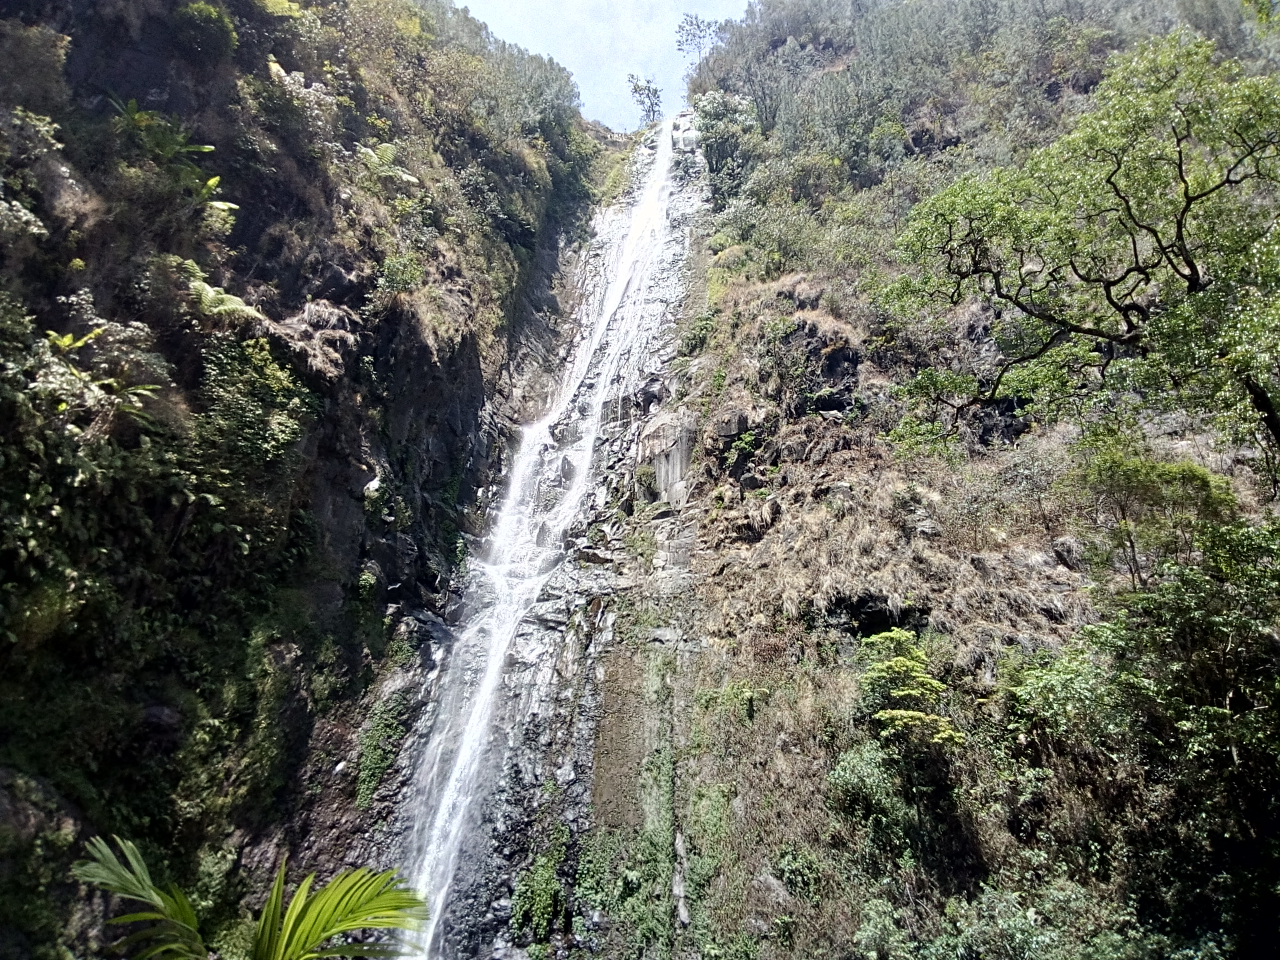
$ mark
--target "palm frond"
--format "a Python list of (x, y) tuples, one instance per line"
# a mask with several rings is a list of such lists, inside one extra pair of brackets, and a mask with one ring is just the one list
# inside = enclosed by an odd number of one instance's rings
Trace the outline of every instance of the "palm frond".
[(166, 892), (154, 883), (144, 860), (134, 844), (117, 836), (113, 838), (123, 854), (127, 865), (121, 861), (101, 837), (88, 841), (89, 860), (74, 864), (72, 873), (77, 879), (124, 898), (146, 904), (153, 909), (125, 915), (110, 921), (115, 924), (147, 923), (151, 925), (124, 938), (119, 945), (123, 949), (142, 944), (148, 944), (133, 960), (143, 960), (162, 956), (167, 960), (207, 960), (208, 952), (198, 931), (198, 922), (190, 902), (175, 885)]
[(309, 876), (300, 887), (284, 920), (279, 951), (271, 960), (306, 960), (326, 956), (383, 956), (389, 952), (386, 944), (355, 944), (323, 950), (322, 946), (336, 936), (362, 929), (416, 929), (426, 917), (426, 906), (393, 871), (378, 873), (362, 868), (342, 873), (313, 895), (307, 895), (313, 878)]
[(278, 955), (278, 948), (281, 937), (281, 916), (283, 909), (283, 903), (287, 857), (281, 863), (267, 901), (259, 918), (251, 960), (274, 960)]
[[(403, 945), (392, 943), (348, 944), (326, 947), (335, 938), (357, 930), (374, 929), (416, 930), (426, 917), (427, 905), (392, 871), (376, 873), (364, 868), (344, 872), (313, 893), (314, 873), (305, 879), (285, 906), (286, 863), (282, 862), (259, 918), (251, 960), (318, 960), (330, 957), (363, 957), (390, 960), (403, 954)], [(125, 862), (99, 837), (89, 842), (90, 861), (78, 863), (73, 869), (77, 878), (125, 898), (143, 903), (149, 908), (114, 919), (113, 924), (147, 924), (116, 945), (123, 950), (140, 949), (131, 960), (207, 960), (207, 950), (197, 930), (197, 919), (188, 899), (175, 886), (165, 890), (156, 885), (135, 845), (116, 837)]]

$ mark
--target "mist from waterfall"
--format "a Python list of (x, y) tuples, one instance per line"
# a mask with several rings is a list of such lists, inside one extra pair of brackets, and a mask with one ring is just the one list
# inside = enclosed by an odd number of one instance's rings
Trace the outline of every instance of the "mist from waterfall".
[(583, 297), (574, 319), (579, 339), (547, 415), (524, 428), (509, 473), (509, 486), (496, 514), (485, 555), (469, 559), (462, 607), (471, 612), (461, 627), (440, 683), (438, 704), (418, 774), (411, 815), (414, 833), (411, 849), (418, 890), (430, 905), (430, 918), (421, 940), (423, 957), (439, 956), (442, 952), (441, 924), (456, 877), (469, 868), (458, 856), (489, 789), (503, 731), (495, 729), (495, 707), (503, 696), (502, 677), (514, 636), (545, 583), (564, 558), (564, 537), (581, 508), (585, 493), (597, 482), (591, 465), (601, 427), (611, 408), (635, 391), (652, 363), (652, 349), (669, 314), (670, 278), (680, 270), (688, 244), (682, 227), (673, 225), (670, 206), (679, 189), (673, 169), (672, 126), (670, 120), (633, 153), (634, 180), (630, 197), (598, 214), (591, 243), (581, 259), (577, 279)]

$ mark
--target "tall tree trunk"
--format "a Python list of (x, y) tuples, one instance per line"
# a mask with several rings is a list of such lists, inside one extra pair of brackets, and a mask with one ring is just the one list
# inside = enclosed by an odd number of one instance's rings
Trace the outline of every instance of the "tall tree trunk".
[(1253, 407), (1259, 414), (1269, 433), (1276, 448), (1280, 451), (1280, 414), (1277, 410), (1267, 390), (1252, 374), (1245, 374), (1242, 378), (1242, 383), (1249, 395)]

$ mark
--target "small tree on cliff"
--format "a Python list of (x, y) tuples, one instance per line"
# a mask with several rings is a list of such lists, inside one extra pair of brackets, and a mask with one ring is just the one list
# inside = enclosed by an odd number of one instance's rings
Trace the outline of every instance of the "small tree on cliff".
[[(258, 919), (250, 960), (313, 960), (324, 957), (400, 957), (403, 945), (391, 943), (325, 944), (345, 934), (361, 930), (379, 929), (414, 930), (426, 916), (426, 905), (391, 871), (376, 874), (364, 868), (342, 872), (313, 893), (314, 873), (303, 880), (286, 906), (285, 899), (285, 865), (282, 861), (269, 896)], [(91, 860), (78, 863), (73, 870), (77, 879), (128, 900), (143, 904), (146, 909), (112, 919), (114, 924), (146, 924), (116, 945), (122, 952), (137, 948), (133, 960), (207, 960), (209, 951), (198, 928), (198, 920), (188, 898), (173, 884), (166, 891), (154, 883), (144, 860), (131, 842), (115, 837), (125, 860), (124, 864), (101, 837), (88, 843)]]
[(633, 98), (641, 110), (642, 118), (645, 123), (654, 123), (661, 119), (662, 113), (662, 102), (661, 91), (651, 78), (643, 79), (635, 74), (628, 74), (628, 80)]
[(677, 27), (677, 50), (689, 58), (696, 67), (713, 43), (720, 28), (719, 24), (696, 15), (686, 13)]

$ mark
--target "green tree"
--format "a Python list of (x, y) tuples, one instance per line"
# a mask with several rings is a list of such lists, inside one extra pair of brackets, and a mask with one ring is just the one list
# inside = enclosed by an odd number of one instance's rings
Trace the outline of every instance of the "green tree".
[(238, 37), (233, 24), (227, 14), (219, 8), (200, 0), (180, 8), (174, 15), (174, 37), (181, 49), (196, 62), (204, 66), (213, 66), (230, 58), (238, 45)]
[[(385, 943), (354, 943), (325, 947), (334, 939), (350, 932), (375, 929), (414, 930), (426, 917), (426, 905), (391, 871), (376, 874), (363, 868), (343, 872), (313, 893), (314, 873), (303, 880), (286, 906), (285, 899), (285, 865), (282, 861), (267, 901), (257, 921), (250, 960), (311, 960), (323, 957), (399, 957), (401, 945)], [(90, 860), (79, 863), (72, 869), (77, 879), (128, 900), (143, 904), (145, 909), (113, 919), (114, 924), (147, 924), (117, 945), (122, 950), (138, 949), (135, 960), (164, 957), (168, 960), (207, 960), (209, 951), (199, 931), (197, 916), (186, 895), (173, 884), (166, 892), (153, 881), (145, 862), (132, 842), (115, 837), (126, 862), (122, 863), (102, 837), (89, 841)]]
[(1161, 462), (1129, 448), (1117, 438), (1109, 437), (1092, 443), (1088, 456), (1076, 479), (1092, 503), (1092, 524), (1103, 538), (1102, 551), (1108, 562), (1119, 561), (1129, 574), (1133, 588), (1146, 585), (1151, 574), (1168, 562), (1191, 564), (1197, 557), (1204, 535), (1236, 517), (1236, 502), (1228, 480), (1189, 462)]
[(960, 744), (965, 738), (954, 727), (950, 719), (935, 712), (948, 687), (928, 674), (928, 659), (915, 634), (902, 628), (894, 629), (868, 637), (862, 642), (874, 658), (861, 679), (864, 703), (875, 712), (871, 716), (881, 724), (883, 735), (904, 734), (908, 736), (919, 735), (934, 744)]
[(1280, 683), (1276, 652), (1276, 625), (1280, 620), (1280, 526), (1231, 523), (1203, 531), (1196, 560), (1165, 564), (1156, 583), (1118, 597), (1108, 621), (1086, 627), (1065, 650), (1024, 673), (1011, 688), (1016, 703), (1013, 729), (1021, 729), (1047, 753), (1097, 759), (1100, 751), (1120, 760), (1117, 769), (1139, 769), (1148, 785), (1141, 820), (1130, 827), (1131, 856), (1144, 867), (1131, 881), (1136, 902), (1152, 905), (1190, 936), (1200, 936), (1224, 923), (1237, 939), (1235, 956), (1264, 956), (1273, 947), (1280, 868), (1274, 825), (1280, 815)]
[(1054, 144), (1033, 154), (1022, 168), (1001, 168), (962, 180), (916, 207), (900, 249), (925, 268), (923, 278), (903, 286), (931, 298), (981, 296), (996, 305), (999, 318), (992, 331), (1004, 355), (985, 373), (980, 387), (957, 410), (1045, 389), (1060, 397), (1114, 382), (1169, 391), (1220, 412), (1246, 403), (1269, 445), (1280, 449), (1280, 417), (1274, 399), (1280, 389), (1276, 329), (1269, 304), (1278, 279), (1272, 259), (1280, 173), (1280, 77), (1247, 75), (1239, 62), (1217, 58), (1213, 43), (1183, 31), (1152, 41), (1117, 61), (1095, 94), (1095, 108)]
[(692, 60), (696, 66), (714, 40), (720, 27), (715, 21), (706, 20), (697, 15), (686, 13), (677, 27), (677, 50)]
[(763, 151), (764, 143), (750, 103), (743, 98), (717, 91), (711, 91), (696, 98), (694, 106), (701, 147), (706, 161), (715, 209), (722, 210), (730, 199), (737, 195)]
[(661, 91), (650, 77), (643, 79), (635, 74), (628, 74), (628, 80), (632, 97), (641, 111), (643, 122), (648, 123), (654, 123), (661, 119), (662, 113)]

